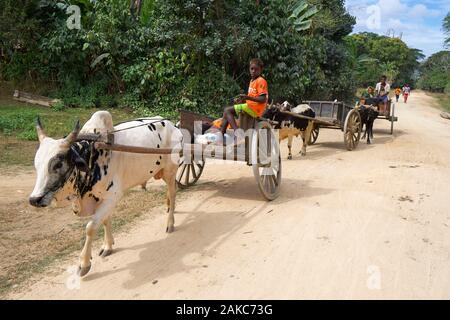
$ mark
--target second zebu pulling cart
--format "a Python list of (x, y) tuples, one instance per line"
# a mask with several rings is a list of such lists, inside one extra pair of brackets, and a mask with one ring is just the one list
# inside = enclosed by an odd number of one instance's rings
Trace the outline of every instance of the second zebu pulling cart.
[(294, 116), (312, 121), (314, 124), (309, 143), (310, 145), (315, 143), (318, 137), (320, 128), (337, 129), (343, 131), (344, 144), (349, 151), (354, 150), (357, 146), (361, 137), (362, 127), (362, 121), (358, 110), (341, 102), (327, 101), (304, 101), (304, 103), (309, 105), (314, 111), (316, 115), (314, 118), (303, 116), (290, 112), (284, 112)]
[(180, 122), (179, 127), (184, 135), (182, 149), (155, 148), (140, 147), (114, 144), (114, 134), (108, 134), (105, 140), (99, 140), (99, 134), (94, 134), (89, 138), (95, 142), (97, 148), (115, 151), (148, 154), (180, 154), (180, 162), (176, 180), (179, 188), (186, 188), (196, 184), (203, 171), (206, 158), (239, 161), (243, 162), (252, 167), (254, 176), (260, 192), (265, 199), (269, 201), (276, 199), (279, 195), (281, 183), (281, 159), (278, 141), (276, 138), (270, 121), (262, 118), (255, 119), (242, 112), (239, 116), (239, 128), (245, 132), (245, 142), (238, 145), (223, 146), (219, 145), (203, 145), (194, 143), (195, 125), (200, 125), (200, 132), (202, 122), (211, 122), (211, 118), (195, 113), (187, 111), (180, 111)]

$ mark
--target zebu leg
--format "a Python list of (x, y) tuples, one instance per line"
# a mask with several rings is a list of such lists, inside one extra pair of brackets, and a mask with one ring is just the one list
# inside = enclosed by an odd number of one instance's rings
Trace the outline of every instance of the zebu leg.
[(293, 135), (289, 133), (288, 136), (288, 160), (291, 160), (292, 159), (292, 155), (291, 151), (292, 147)]
[(108, 256), (112, 254), (114, 241), (112, 233), (112, 217), (108, 217), (103, 223), (104, 227), (104, 243), (99, 253), (99, 256), (104, 257)]
[(302, 133), (302, 137), (303, 143), (302, 148), (300, 153), (302, 156), (306, 156), (306, 149), (308, 142), (309, 141), (310, 141), (312, 130), (313, 132), (314, 125), (313, 121), (308, 121), (308, 125), (305, 131), (303, 132)]
[(366, 138), (367, 130), (367, 123), (363, 123), (364, 130), (363, 130), (364, 132), (362, 138), (361, 136), (361, 140), (364, 140)]
[(163, 179), (167, 185), (167, 201), (168, 209), (167, 207), (168, 217), (166, 231), (168, 233), (174, 232), (174, 225), (175, 221), (174, 216), (175, 207), (176, 193), (176, 175), (178, 166), (174, 165), (169, 165), (164, 168)]
[(373, 125), (375, 120), (374, 118), (371, 122), (371, 126), (370, 131), (371, 139), (373, 139), (374, 138), (373, 133)]
[(80, 256), (80, 264), (78, 270), (78, 275), (82, 277), (88, 273), (91, 267), (92, 247), (92, 243), (94, 239), (97, 230), (101, 223), (107, 219), (109, 219), (109, 216), (114, 208), (115, 204), (115, 201), (111, 199), (105, 199), (97, 208), (93, 217), (91, 221), (87, 224), (86, 229), (86, 238), (84, 246)]
[(368, 134), (368, 138), (367, 143), (370, 144), (372, 143), (373, 137), (373, 125), (374, 121), (372, 120), (370, 120), (368, 124), (369, 128)]

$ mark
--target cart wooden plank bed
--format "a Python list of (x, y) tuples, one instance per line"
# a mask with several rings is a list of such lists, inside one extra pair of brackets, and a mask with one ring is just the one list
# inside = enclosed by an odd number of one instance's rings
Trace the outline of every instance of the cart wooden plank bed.
[(194, 143), (194, 132), (202, 132), (202, 123), (208, 123), (212, 121), (212, 118), (196, 113), (181, 109), (179, 126), (185, 137), (183, 145), (183, 152), (176, 180), (180, 188), (186, 188), (192, 186), (197, 182), (201, 175), (205, 166), (205, 159), (210, 158), (244, 162), (253, 168), (253, 174), (261, 194), (265, 199), (271, 201), (278, 197), (281, 184), (281, 160), (278, 142), (273, 131), (271, 122), (266, 119), (259, 118), (255, 119), (242, 112), (239, 116), (239, 127), (246, 132), (245, 144), (240, 146), (233, 146), (232, 148), (214, 145), (199, 145)]
[(399, 117), (395, 116), (395, 109), (396, 105), (397, 104), (393, 103), (389, 98), (386, 110), (382, 110), (384, 109), (384, 104), (380, 103), (378, 106), (379, 115), (378, 115), (377, 119), (381, 119), (386, 120), (390, 122), (390, 133), (392, 136), (394, 129), (394, 122), (398, 122), (398, 118)]
[(342, 102), (330, 101), (304, 101), (304, 103), (309, 105), (314, 111), (317, 117), (313, 118), (301, 116), (300, 117), (309, 119), (314, 122), (314, 126), (309, 143), (310, 144), (314, 144), (317, 140), (319, 134), (320, 128), (335, 129), (340, 129), (343, 133), (344, 143), (348, 151), (354, 150), (358, 145), (361, 135), (362, 127), (362, 123), (360, 115), (357, 109)]

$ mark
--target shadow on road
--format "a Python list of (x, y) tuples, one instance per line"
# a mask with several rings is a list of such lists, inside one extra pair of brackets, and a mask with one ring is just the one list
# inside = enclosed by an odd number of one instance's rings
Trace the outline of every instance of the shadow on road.
[[(283, 179), (280, 197), (274, 201), (270, 202), (263, 200), (256, 186), (253, 177), (245, 177), (237, 179), (223, 180), (213, 182), (205, 182), (189, 189), (190, 193), (209, 191), (216, 189), (217, 191), (199, 203), (196, 207), (189, 211), (177, 210), (175, 216), (187, 215), (182, 223), (176, 226), (175, 232), (162, 239), (145, 243), (131, 247), (115, 249), (115, 253), (131, 250), (140, 250), (138, 261), (132, 262), (122, 268), (99, 272), (95, 272), (86, 276), (83, 281), (91, 281), (126, 270), (131, 274), (123, 284), (124, 289), (134, 289), (153, 281), (162, 279), (181, 272), (190, 273), (207, 266), (195, 263), (195, 257), (201, 257), (205, 256), (214, 257), (217, 248), (231, 236), (242, 231), (251, 220), (268, 212), (270, 207), (296, 199), (322, 195), (332, 192), (332, 189), (309, 187), (310, 181), (289, 179)], [(232, 202), (237, 199), (260, 200), (259, 204), (254, 205), (250, 208), (233, 210)], [(225, 198), (230, 199), (230, 210), (224, 211), (215, 211), (211, 203), (215, 203), (216, 200)]]

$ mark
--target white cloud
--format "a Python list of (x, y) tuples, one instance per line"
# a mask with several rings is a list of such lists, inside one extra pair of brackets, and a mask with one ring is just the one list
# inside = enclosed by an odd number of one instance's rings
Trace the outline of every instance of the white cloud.
[(438, 10), (432, 9), (428, 9), (425, 5), (421, 4), (416, 4), (418, 5), (414, 5), (409, 12), (409, 16), (414, 17), (421, 18), (432, 17), (436, 17), (440, 16), (441, 12)]

